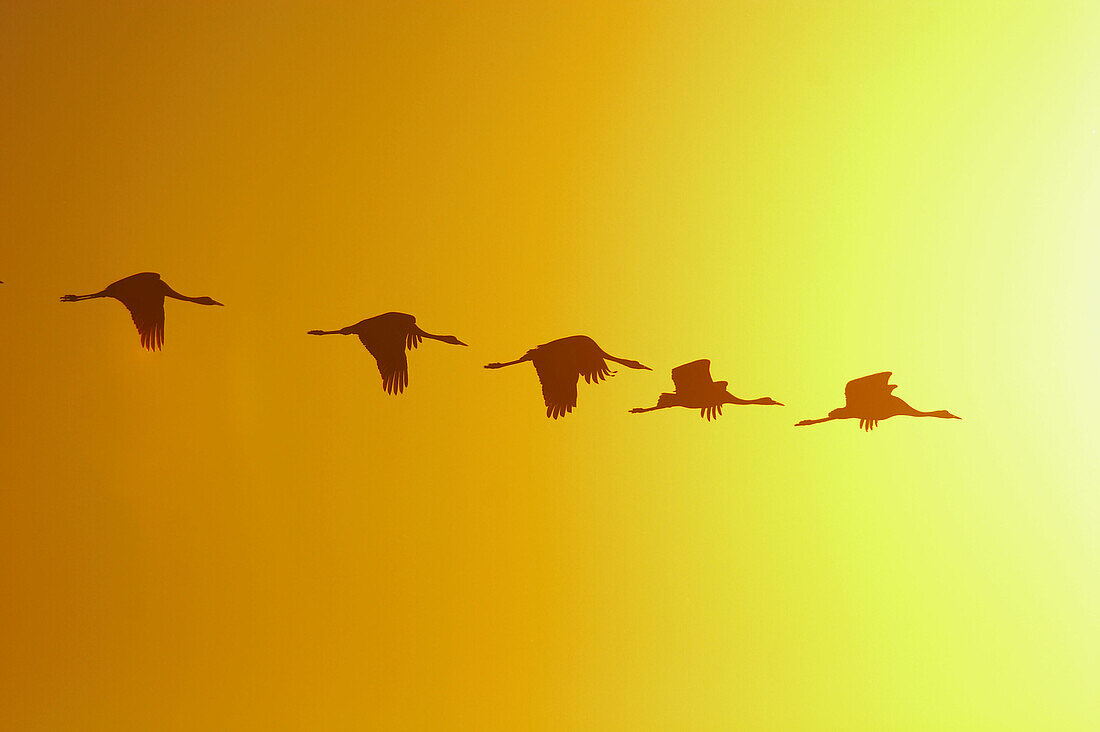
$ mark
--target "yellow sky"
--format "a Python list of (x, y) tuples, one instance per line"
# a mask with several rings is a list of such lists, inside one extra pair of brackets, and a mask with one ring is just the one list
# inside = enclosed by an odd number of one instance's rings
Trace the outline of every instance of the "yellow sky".
[[(1089, 730), (1100, 724), (1096, 477), (1096, 292), (1100, 135), (1098, 9), (1089, 3), (146, 3), (61, 3), (0, 6), (0, 322), (4, 428), (0, 445), (0, 721), (12, 729)], [(533, 368), (481, 369), (576, 332), (655, 368), (581, 388), (576, 412), (547, 421)], [(390, 310), (414, 313), (426, 331), (458, 335), (469, 349), (428, 342), (410, 354), (410, 387), (400, 398), (384, 394), (372, 360), (354, 338), (305, 336)], [(168, 301), (164, 351), (145, 353), (123, 307), (110, 300), (61, 305), (56, 300), (149, 269), (185, 295), (212, 295), (224, 309)], [(950, 409), (964, 421), (893, 419), (866, 435), (851, 422), (792, 428), (841, 404), (847, 379), (892, 369), (898, 395), (921, 409)], [(628, 415), (671, 387), (668, 369), (699, 357), (741, 397), (773, 396), (787, 407), (729, 407), (714, 424), (685, 409)]]

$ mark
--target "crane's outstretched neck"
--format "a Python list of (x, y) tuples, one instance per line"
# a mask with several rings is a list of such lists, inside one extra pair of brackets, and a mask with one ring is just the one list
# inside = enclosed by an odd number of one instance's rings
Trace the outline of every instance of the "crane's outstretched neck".
[(746, 400), (733, 396), (727, 398), (725, 402), (737, 405), (769, 405), (786, 406), (769, 397), (764, 397)]
[(423, 338), (433, 339), (442, 342), (457, 345), (467, 346), (467, 344), (461, 341), (456, 337), (452, 335), (438, 335), (429, 333), (425, 331), (417, 326), (414, 326), (414, 332)]
[(618, 358), (605, 353), (603, 353), (604, 358), (629, 368), (640, 370), (653, 370), (649, 367), (644, 365), (639, 362), (634, 360)]
[(903, 400), (897, 397), (893, 397), (897, 411), (895, 412), (900, 415), (919, 417), (933, 417), (951, 419), (962, 419), (946, 410), (923, 411), (914, 408)]
[(184, 295), (173, 290), (170, 286), (164, 285), (164, 296), (176, 299), (204, 305), (223, 305), (209, 296), (192, 297)]
[(946, 410), (923, 411), (917, 410), (913, 410), (908, 416), (933, 417), (949, 419), (963, 419), (955, 415)]

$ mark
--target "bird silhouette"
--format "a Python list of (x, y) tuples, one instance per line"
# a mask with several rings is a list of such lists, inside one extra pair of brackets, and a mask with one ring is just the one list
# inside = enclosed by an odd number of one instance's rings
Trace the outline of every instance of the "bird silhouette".
[(630, 413), (641, 413), (678, 406), (694, 409), (699, 409), (701, 418), (705, 417), (709, 421), (722, 414), (722, 404), (733, 404), (784, 405), (769, 397), (747, 400), (732, 395), (727, 389), (728, 381), (713, 382), (710, 373), (710, 360), (700, 359), (672, 369), (671, 373), (675, 388), (675, 393), (663, 393), (659, 396), (657, 406), (631, 409)]
[(159, 274), (151, 272), (143, 272), (126, 277), (109, 285), (100, 292), (84, 295), (66, 295), (59, 298), (63, 302), (75, 302), (89, 299), (109, 297), (120, 301), (129, 311), (140, 336), (142, 346), (149, 350), (156, 350), (161, 348), (164, 338), (164, 298), (169, 297), (204, 305), (223, 305), (209, 297), (189, 297), (176, 292), (161, 279)]
[(949, 419), (962, 419), (946, 410), (941, 410), (926, 412), (915, 409), (891, 393), (897, 386), (888, 383), (893, 372), (881, 372), (849, 381), (845, 388), (845, 406), (832, 410), (826, 418), (799, 421), (795, 426), (803, 426), (821, 423), (836, 419), (858, 418), (859, 426), (866, 431), (872, 431), (879, 421), (895, 416), (933, 417)]
[(606, 361), (612, 361), (633, 369), (653, 370), (637, 361), (611, 356), (604, 351), (588, 336), (576, 335), (555, 340), (530, 349), (520, 358), (510, 362), (486, 364), (485, 369), (496, 369), (528, 361), (532, 361), (541, 384), (547, 417), (555, 419), (573, 410), (577, 402), (577, 389), (578, 377), (583, 375), (587, 383), (598, 383), (613, 373), (608, 367)]
[(384, 391), (391, 394), (400, 394), (409, 383), (406, 350), (416, 348), (424, 337), (456, 345), (467, 346), (453, 335), (437, 335), (425, 332), (417, 326), (415, 317), (406, 313), (389, 312), (360, 321), (353, 325), (334, 331), (312, 330), (307, 333), (311, 335), (356, 335), (375, 359), (382, 378)]

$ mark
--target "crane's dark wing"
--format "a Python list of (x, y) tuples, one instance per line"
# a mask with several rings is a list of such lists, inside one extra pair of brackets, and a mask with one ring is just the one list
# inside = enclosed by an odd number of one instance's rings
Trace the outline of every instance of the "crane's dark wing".
[(599, 365), (593, 365), (582, 372), (587, 383), (593, 383), (597, 384), (612, 374), (606, 363), (601, 359)]
[(403, 340), (391, 339), (368, 339), (362, 335), (358, 335), (359, 339), (375, 359), (382, 378), (384, 391), (393, 395), (401, 393), (408, 384), (408, 369)]
[(554, 364), (540, 363), (536, 361), (534, 365), (542, 387), (547, 416), (556, 419), (571, 411), (577, 405), (577, 386), (579, 374), (573, 369)]
[(671, 372), (676, 391), (682, 393), (689, 393), (699, 391), (712, 383), (710, 372), (710, 361), (706, 359), (700, 359), (674, 368)]
[(597, 384), (612, 374), (605, 360), (599, 351), (592, 351), (585, 348), (573, 354), (575, 360), (576, 370), (579, 374), (584, 376), (586, 383), (593, 383)]
[(116, 288), (123, 292), (129, 292), (136, 287), (144, 288), (154, 291), (162, 286), (162, 280), (159, 273), (151, 272), (143, 272), (128, 276), (109, 285), (107, 289)]
[(139, 333), (142, 347), (152, 351), (160, 349), (163, 343), (164, 335), (164, 294), (155, 293), (131, 292), (118, 299), (126, 306)]
[(880, 400), (890, 395), (895, 386), (888, 383), (893, 372), (882, 372), (852, 380), (847, 383), (845, 389), (845, 396), (846, 406), (852, 407)]
[(373, 319), (385, 323), (385, 327), (391, 332), (400, 334), (404, 343), (404, 347), (411, 350), (417, 348), (422, 341), (420, 330), (416, 325), (416, 320), (414, 316), (406, 313), (390, 312)]

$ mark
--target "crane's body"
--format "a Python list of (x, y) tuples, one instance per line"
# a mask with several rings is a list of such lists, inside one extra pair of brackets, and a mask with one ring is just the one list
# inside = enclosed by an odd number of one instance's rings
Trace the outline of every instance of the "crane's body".
[(893, 372), (880, 372), (848, 381), (845, 388), (845, 406), (832, 410), (826, 418), (801, 421), (794, 426), (805, 426), (838, 419), (858, 419), (860, 428), (870, 432), (880, 421), (895, 416), (932, 417), (951, 419), (962, 419), (946, 410), (926, 411), (917, 410), (891, 392), (898, 386), (888, 383)]
[(608, 368), (607, 361), (612, 361), (633, 369), (652, 370), (636, 361), (608, 355), (590, 336), (574, 335), (545, 343), (529, 350), (520, 358), (510, 362), (486, 364), (485, 368), (496, 369), (529, 361), (533, 363), (542, 387), (547, 417), (555, 419), (571, 412), (577, 405), (577, 385), (580, 376), (584, 376), (586, 383), (598, 383), (614, 373)]
[(642, 413), (672, 407), (682, 407), (700, 410), (700, 415), (709, 421), (722, 414), (722, 405), (728, 404), (784, 405), (769, 397), (748, 400), (737, 397), (728, 392), (728, 381), (713, 381), (710, 374), (710, 360), (700, 359), (672, 369), (672, 377), (675, 388), (675, 393), (663, 393), (659, 396), (657, 406), (631, 409), (631, 413)]
[(417, 348), (425, 337), (455, 345), (467, 345), (453, 336), (430, 334), (417, 326), (415, 317), (409, 314), (397, 312), (390, 312), (362, 320), (350, 326), (334, 331), (311, 330), (308, 335), (355, 335), (375, 359), (383, 382), (383, 389), (389, 394), (401, 394), (409, 382), (406, 350)]
[(164, 299), (168, 297), (204, 305), (223, 305), (209, 297), (189, 297), (176, 292), (162, 280), (159, 274), (152, 272), (143, 272), (126, 277), (111, 284), (99, 292), (85, 295), (68, 295), (61, 297), (61, 302), (73, 302), (91, 299), (109, 297), (119, 301), (127, 308), (139, 333), (142, 346), (149, 350), (157, 350), (161, 348), (164, 340)]

